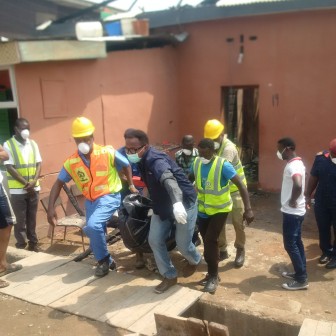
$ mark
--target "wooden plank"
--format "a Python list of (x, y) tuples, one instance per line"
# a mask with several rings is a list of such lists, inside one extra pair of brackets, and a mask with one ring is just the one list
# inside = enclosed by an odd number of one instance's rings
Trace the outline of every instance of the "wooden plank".
[(82, 308), (78, 309), (78, 314), (84, 316), (104, 322), (107, 320), (106, 314), (113, 314), (113, 312), (118, 312), (120, 307), (123, 303), (126, 298), (133, 295), (138, 292), (139, 292), (144, 283), (144, 279), (138, 278), (124, 274), (124, 282), (120, 283), (120, 285), (110, 287), (103, 293), (92, 301), (90, 305), (87, 305)]
[(79, 315), (79, 310), (84, 308), (87, 305), (91, 305), (94, 300), (103, 294), (111, 287), (113, 287), (125, 282), (125, 279), (123, 275), (116, 272), (110, 272), (108, 276), (101, 278), (96, 278), (96, 280), (85, 286), (62, 298), (49, 304), (50, 307), (74, 314)]
[[(202, 292), (197, 291), (184, 287), (178, 286), (174, 286), (179, 289), (173, 294), (171, 294), (163, 300), (156, 306), (150, 311), (140, 319), (128, 327), (128, 330), (143, 333), (141, 334), (151, 335), (156, 332), (156, 328), (154, 316), (154, 313), (169, 315), (174, 316), (182, 314), (189, 307), (202, 295)], [(164, 293), (159, 295), (160, 296), (166, 293)]]
[(23, 281), (18, 282), (13, 286), (5, 287), (9, 289), (5, 293), (36, 304), (47, 305), (51, 302), (54, 301), (76, 289), (80, 288), (89, 282), (94, 280), (94, 278), (91, 266), (72, 262), (70, 263), (63, 264), (58, 267), (54, 268), (48, 272), (40, 275), (31, 279), (27, 279), (24, 277)]
[[(155, 314), (155, 320), (157, 328), (158, 334), (158, 335), (163, 336), (191, 336), (188, 331), (188, 322), (186, 318), (168, 316), (159, 314)], [(202, 334), (198, 333), (197, 335), (203, 335), (203, 332)]]
[(33, 281), (38, 278), (42, 275), (62, 265), (69, 263), (70, 259), (62, 257), (57, 257), (50, 255), (41, 253), (41, 257), (39, 252), (37, 255), (31, 256), (25, 259), (24, 259), (19, 263), (23, 265), (23, 269), (19, 271), (9, 274), (3, 277), (10, 282), (10, 286), (0, 289), (0, 292), (21, 298), (24, 293), (21, 293), (21, 287), (27, 287)]
[(299, 335), (297, 336), (317, 336), (316, 334), (317, 324), (318, 326), (318, 321), (307, 318), (305, 319), (304, 319), (303, 323), (300, 329)]
[(318, 321), (318, 322), (315, 334), (319, 336), (330, 336), (332, 331), (332, 322), (320, 321)]
[(24, 296), (24, 299), (35, 304), (46, 305), (78, 289), (95, 280), (93, 273), (92, 267), (86, 264), (82, 264), (71, 262), (47, 273), (38, 278), (38, 280), (33, 283), (33, 287), (37, 289)]
[(334, 323), (332, 324), (332, 328), (331, 335), (329, 336), (336, 336), (336, 323)]

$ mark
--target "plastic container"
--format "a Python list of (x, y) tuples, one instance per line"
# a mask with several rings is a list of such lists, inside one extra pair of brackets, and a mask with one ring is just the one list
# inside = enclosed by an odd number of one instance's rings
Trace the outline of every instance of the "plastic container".
[(124, 36), (128, 36), (136, 34), (134, 32), (133, 24), (132, 24), (135, 19), (131, 18), (125, 18), (127, 19), (122, 19), (121, 22), (122, 33)]
[(121, 22), (119, 21), (113, 21), (115, 22), (111, 22), (105, 23), (105, 28), (108, 35), (109, 36), (121, 36), (122, 34), (121, 26)]
[(103, 35), (103, 28), (101, 23), (99, 22), (77, 22), (75, 28), (76, 32), (76, 36), (78, 40), (82, 40), (86, 38), (93, 38), (102, 37)]

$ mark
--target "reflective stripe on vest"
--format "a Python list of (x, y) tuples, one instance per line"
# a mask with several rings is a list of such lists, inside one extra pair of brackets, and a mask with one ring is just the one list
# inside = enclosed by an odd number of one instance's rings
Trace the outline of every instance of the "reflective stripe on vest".
[[(14, 162), (13, 166), (22, 177), (28, 182), (34, 180), (36, 173), (36, 165), (37, 167), (36, 158), (36, 143), (32, 140), (28, 141), (32, 149), (29, 151), (28, 162), (26, 163), (22, 155), (21, 151), (13, 137), (6, 142), (10, 151)], [(25, 185), (18, 181), (7, 171), (8, 185), (9, 189), (22, 189)], [(35, 186), (39, 186), (39, 182), (38, 180)]]
[[(231, 161), (231, 163), (244, 185), (247, 186), (247, 183), (243, 168), (243, 166), (239, 158), (238, 161), (235, 166)], [(223, 141), (218, 153), (219, 157), (223, 157), (223, 153), (226, 146), (229, 140), (227, 139)], [(238, 187), (231, 181), (229, 181), (230, 192), (232, 193), (238, 191)], [(236, 145), (232, 143), (234, 145), (237, 147)]]
[(77, 152), (67, 159), (64, 164), (64, 167), (71, 176), (79, 189), (87, 199), (93, 201), (104, 195), (117, 192), (121, 190), (122, 186), (119, 176), (114, 164), (114, 149), (109, 146), (105, 146), (105, 147), (94, 144), (93, 150), (90, 156), (90, 168), (87, 167)]
[(213, 162), (205, 182), (204, 189), (202, 186), (202, 181), (201, 170), (202, 164), (200, 158), (196, 158), (194, 165), (194, 171), (196, 186), (198, 193), (198, 210), (209, 215), (213, 215), (217, 213), (224, 212), (230, 212), (232, 209), (232, 202), (229, 190), (228, 182), (224, 187), (221, 187), (221, 178), (222, 170), (225, 160), (225, 159), (216, 156)]

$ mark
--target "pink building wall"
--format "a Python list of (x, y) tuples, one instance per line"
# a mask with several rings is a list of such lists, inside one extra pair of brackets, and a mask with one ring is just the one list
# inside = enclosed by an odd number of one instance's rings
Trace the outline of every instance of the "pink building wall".
[[(181, 117), (180, 134), (193, 133), (199, 140), (203, 135), (203, 126), (208, 118), (220, 118), (221, 96), (221, 87), (226, 86), (259, 85), (259, 183), (261, 188), (267, 190), (280, 190), (282, 173), (284, 165), (276, 156), (276, 144), (278, 139), (285, 136), (292, 136), (297, 141), (297, 152), (303, 159), (309, 172), (314, 157), (317, 152), (328, 147), (329, 141), (336, 137), (334, 119), (336, 103), (336, 96), (334, 92), (336, 81), (336, 44), (332, 42), (335, 38), (336, 26), (336, 10), (239, 18), (185, 25), (184, 28), (191, 36), (178, 50), (178, 77), (180, 97), (179, 104)], [(241, 64), (237, 63), (240, 43), (238, 37), (244, 34), (244, 58)], [(279, 103), (272, 106), (273, 95), (278, 95)], [(258, 37), (254, 43), (247, 38), (253, 35)], [(228, 43), (225, 39), (234, 37), (234, 42)]]
[[(176, 142), (179, 138), (178, 127), (179, 121), (176, 91), (177, 84), (176, 57), (174, 48), (168, 48), (117, 52), (109, 53), (106, 59), (90, 61), (51, 62), (24, 64), (16, 65), (15, 70), (20, 110), (20, 116), (28, 119), (31, 124), (32, 138), (36, 140), (39, 145), (43, 161), (42, 175), (48, 175), (41, 184), (47, 192), (54, 181), (57, 173), (61, 168), (64, 160), (75, 150), (75, 145), (71, 135), (71, 122), (76, 117), (82, 115), (91, 119), (96, 127), (95, 134), (95, 142), (102, 144), (112, 144), (116, 149), (124, 144), (123, 134), (125, 130), (130, 127), (142, 129), (148, 133), (152, 143), (161, 143), (165, 141)], [(44, 113), (41, 81), (62, 81), (66, 87), (64, 97), (67, 116), (50, 118), (46, 118)]]

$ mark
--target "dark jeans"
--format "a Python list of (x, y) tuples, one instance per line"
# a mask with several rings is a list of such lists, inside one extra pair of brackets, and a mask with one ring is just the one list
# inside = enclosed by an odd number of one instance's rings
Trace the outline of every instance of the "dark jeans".
[(222, 229), (226, 222), (229, 213), (219, 213), (205, 218), (198, 217), (199, 230), (203, 240), (204, 246), (204, 258), (208, 266), (208, 273), (210, 276), (214, 276), (218, 275), (219, 249), (218, 242), (219, 235)]
[[(333, 255), (336, 256), (336, 208), (330, 208), (322, 206), (316, 203), (315, 208), (315, 216), (319, 232), (319, 245), (322, 253), (331, 256)], [(332, 237), (331, 233), (332, 227), (334, 232), (334, 240), (332, 245)]]
[(24, 247), (26, 244), (26, 239), (28, 239), (30, 245), (37, 245), (38, 240), (36, 232), (36, 217), (38, 205), (39, 197), (39, 192), (31, 192), (33, 193), (21, 194), (11, 194), (11, 203), (16, 217), (17, 223), (14, 227), (14, 235), (16, 239), (16, 247)]
[(291, 214), (283, 213), (283, 237), (284, 247), (288, 254), (290, 258), (294, 268), (295, 274), (295, 280), (299, 282), (305, 282), (307, 278), (306, 265), (306, 260), (303, 243), (301, 237), (301, 229), (304, 216), (293, 215)]

